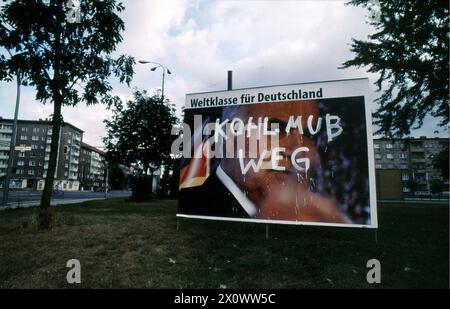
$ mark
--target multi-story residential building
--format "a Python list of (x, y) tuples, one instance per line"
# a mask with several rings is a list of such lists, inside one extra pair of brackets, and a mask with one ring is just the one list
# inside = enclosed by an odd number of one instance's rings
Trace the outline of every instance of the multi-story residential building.
[[(418, 195), (431, 193), (431, 184), (433, 180), (438, 180), (443, 182), (448, 186), (448, 181), (444, 181), (441, 172), (433, 167), (433, 158), (449, 145), (449, 140), (444, 138), (433, 138), (419, 137), (421, 138), (401, 139), (394, 139), (382, 138), (374, 140), (374, 150), (375, 166), (377, 174), (394, 176), (391, 171), (396, 170), (400, 178), (401, 185), (403, 196), (412, 193)], [(389, 183), (392, 187), (392, 179), (383, 183), (387, 176), (384, 177), (377, 177), (380, 190), (382, 190), (384, 185)], [(388, 173), (387, 170), (392, 170)]]
[(79, 179), (81, 186), (83, 190), (93, 190), (104, 187), (105, 181), (105, 175), (104, 152), (96, 148), (85, 143), (81, 143), (81, 152), (79, 168)]
[[(51, 122), (47, 120), (18, 120), (17, 134), (15, 146), (29, 147), (28, 151), (15, 151), (10, 187), (15, 188), (30, 188), (42, 190), (44, 186), (45, 178), (47, 174), (48, 165), (52, 132)], [(83, 132), (82, 130), (68, 123), (64, 123), (60, 132), (59, 145), (55, 177), (54, 186), (62, 190), (79, 190), (78, 172), (78, 168), (80, 152), (80, 148)], [(9, 147), (12, 136), (12, 125), (13, 121), (10, 119), (0, 119), (0, 176), (5, 175), (9, 156)]]

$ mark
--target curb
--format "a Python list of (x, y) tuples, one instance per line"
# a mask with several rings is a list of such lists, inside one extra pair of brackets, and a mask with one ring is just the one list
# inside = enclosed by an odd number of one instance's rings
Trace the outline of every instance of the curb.
[[(52, 200), (50, 205), (52, 206), (56, 206), (70, 204), (77, 204), (82, 203), (87, 201), (100, 200), (105, 200), (105, 198), (89, 198), (87, 199), (68, 199)], [(24, 208), (35, 207), (40, 205), (40, 201), (29, 201), (31, 202), (15, 203), (10, 203), (6, 206), (4, 206), (0, 207), (0, 211), (2, 210), (11, 209)]]

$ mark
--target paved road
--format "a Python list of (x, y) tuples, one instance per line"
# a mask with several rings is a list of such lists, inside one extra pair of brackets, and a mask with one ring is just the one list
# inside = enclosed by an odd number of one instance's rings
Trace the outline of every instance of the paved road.
[[(54, 200), (61, 200), (68, 199), (73, 200), (80, 199), (80, 200), (104, 198), (105, 196), (104, 192), (78, 191), (66, 191), (62, 194), (54, 194), (52, 198)], [(9, 192), (8, 199), (8, 203), (20, 203), (34, 201), (39, 201), (41, 197), (42, 191), (13, 190)], [(108, 192), (108, 198), (127, 197), (131, 195), (131, 191), (117, 191), (113, 190), (113, 191)], [(0, 201), (2, 200), (3, 190), (0, 190)]]

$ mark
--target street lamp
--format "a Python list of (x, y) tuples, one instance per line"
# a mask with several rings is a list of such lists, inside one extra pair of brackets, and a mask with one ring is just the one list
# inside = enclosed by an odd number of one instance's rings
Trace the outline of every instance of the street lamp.
[(162, 101), (164, 98), (164, 87), (165, 75), (167, 71), (167, 74), (171, 74), (171, 71), (165, 66), (159, 63), (150, 61), (141, 60), (137, 61), (142, 64), (152, 64), (156, 65), (149, 70), (154, 71), (159, 67), (161, 67), (163, 71), (162, 80)]

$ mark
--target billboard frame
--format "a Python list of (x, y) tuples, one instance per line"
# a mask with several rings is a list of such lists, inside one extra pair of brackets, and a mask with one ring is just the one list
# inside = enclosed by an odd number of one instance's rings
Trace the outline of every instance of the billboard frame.
[[(177, 213), (176, 218), (186, 218), (221, 221), (246, 222), (273, 224), (296, 225), (314, 226), (347, 227), (377, 229), (378, 227), (377, 200), (376, 195), (375, 164), (374, 157), (372, 117), (370, 109), (372, 103), (369, 86), (369, 78), (352, 78), (350, 79), (332, 80), (308, 82), (263, 86), (227, 90), (192, 93), (186, 93), (185, 109), (197, 109), (197, 107), (192, 107), (188, 105), (190, 97), (210, 95), (210, 94), (225, 95), (224, 97), (230, 97), (230, 95), (246, 91), (261, 89), (265, 89), (269, 90), (272, 88), (312, 85), (334, 83), (336, 89), (332, 89), (338, 93), (339, 86), (343, 86), (348, 93), (343, 95), (325, 95), (319, 99), (326, 99), (350, 97), (360, 96), (364, 97), (364, 104), (366, 127), (367, 150), (368, 168), (369, 193), (370, 197), (369, 201), (370, 205), (370, 224), (354, 224), (338, 223), (318, 222), (300, 221), (282, 220), (260, 219), (196, 215)], [(259, 104), (294, 101), (295, 100), (284, 100), (280, 101), (275, 101), (248, 103), (238, 105), (255, 104)], [(359, 84), (356, 91), (354, 88), (355, 83)], [(207, 108), (207, 106), (201, 106), (198, 108)], [(208, 108), (219, 107), (220, 106), (212, 106)], [(298, 99), (302, 101), (307, 99)]]

